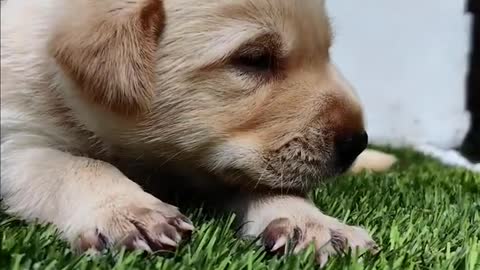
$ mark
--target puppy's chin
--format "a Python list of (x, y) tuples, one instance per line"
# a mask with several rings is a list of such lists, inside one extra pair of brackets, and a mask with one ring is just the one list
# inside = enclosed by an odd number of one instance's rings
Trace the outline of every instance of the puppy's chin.
[[(235, 163), (236, 167), (230, 166), (222, 168), (218, 168), (213, 172), (219, 180), (230, 186), (239, 188), (253, 192), (272, 192), (286, 194), (303, 194), (334, 177), (344, 172), (338, 168), (331, 166), (323, 166), (320, 168), (307, 168), (311, 165), (303, 164), (304, 168), (294, 171), (280, 173), (279, 170), (283, 169), (287, 166), (280, 168), (275, 168), (261, 161), (259, 161), (253, 166), (250, 162), (250, 166), (240, 166), (240, 160)], [(265, 166), (260, 165), (265, 164)]]
[(304, 194), (313, 189), (322, 183), (338, 174), (333, 171), (329, 174), (325, 174), (322, 178), (315, 178), (305, 175), (300, 175), (295, 178), (287, 179), (279, 177), (272, 173), (266, 172), (261, 173), (255, 172), (248, 172), (248, 170), (232, 169), (228, 169), (217, 174), (219, 179), (228, 185), (252, 192), (264, 192), (269, 193), (271, 192), (281, 194)]
[(235, 169), (231, 168), (219, 173), (219, 178), (223, 181), (228, 185), (250, 192), (258, 192), (267, 193), (271, 192), (284, 194), (291, 193), (295, 194), (298, 193), (305, 193), (309, 188), (305, 185), (300, 185), (295, 182), (284, 181), (280, 179), (273, 175), (269, 175), (265, 173), (261, 176), (255, 173), (250, 175), (246, 170)]

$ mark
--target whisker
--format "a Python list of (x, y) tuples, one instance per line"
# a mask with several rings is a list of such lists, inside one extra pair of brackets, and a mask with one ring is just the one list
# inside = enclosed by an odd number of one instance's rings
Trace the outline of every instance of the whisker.
[(263, 177), (268, 171), (265, 169), (261, 171), (263, 172), (262, 173), (259, 178), (258, 178), (254, 187), (254, 189), (257, 188), (261, 181)]
[(280, 182), (280, 192), (283, 193), (283, 188), (285, 187), (283, 187), (285, 179), (285, 165), (286, 161), (282, 161), (281, 177)]
[(158, 167), (162, 167), (163, 166), (167, 163), (174, 159), (176, 157), (180, 155), (185, 153), (187, 151), (185, 150), (181, 150), (183, 151), (178, 151), (178, 152), (172, 155), (159, 165)]

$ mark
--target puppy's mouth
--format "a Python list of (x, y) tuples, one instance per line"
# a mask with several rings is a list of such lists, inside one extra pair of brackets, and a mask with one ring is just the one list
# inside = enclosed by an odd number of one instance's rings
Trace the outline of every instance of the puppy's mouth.
[(225, 180), (231, 185), (238, 187), (242, 189), (251, 191), (256, 192), (273, 191), (277, 191), (282, 194), (304, 192), (308, 190), (309, 185), (304, 182), (300, 185), (300, 181), (293, 180), (282, 179), (278, 177), (272, 172), (262, 172), (260, 177), (258, 173), (251, 173), (246, 170), (234, 169), (228, 169), (221, 174), (221, 177)]
[(280, 160), (280, 164), (272, 161), (273, 165), (266, 161), (263, 169), (257, 170), (250, 168), (228, 168), (221, 172), (221, 177), (230, 184), (239, 186), (249, 190), (270, 190), (279, 191), (282, 193), (295, 193), (308, 191), (331, 178), (340, 174), (344, 171), (329, 164), (321, 162), (290, 161)]

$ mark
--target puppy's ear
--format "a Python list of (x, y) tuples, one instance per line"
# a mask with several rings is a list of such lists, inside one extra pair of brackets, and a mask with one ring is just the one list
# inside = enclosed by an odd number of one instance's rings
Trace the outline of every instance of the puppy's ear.
[(59, 25), (58, 30), (51, 41), (49, 48), (56, 61), (62, 68), (66, 75), (76, 83), (84, 98), (111, 111), (125, 115), (134, 115), (147, 111), (153, 97), (155, 61), (155, 53), (157, 49), (160, 36), (164, 26), (164, 10), (161, 0), (102, 0), (96, 1), (68, 0), (66, 15)]

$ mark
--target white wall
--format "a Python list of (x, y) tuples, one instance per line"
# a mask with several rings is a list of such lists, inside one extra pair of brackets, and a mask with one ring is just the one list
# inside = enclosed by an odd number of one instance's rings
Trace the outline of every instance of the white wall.
[(360, 1), (348, 0), (326, 0), (336, 35), (333, 50), (333, 59), (344, 74), (356, 88), (366, 111), (368, 132), (374, 143), (398, 145), (422, 143), (429, 143), (442, 147), (452, 147), (460, 143), (468, 127), (468, 114), (464, 111), (465, 83), (468, 56), (469, 18), (465, 13), (465, 4), (463, 0), (364, 0)]

